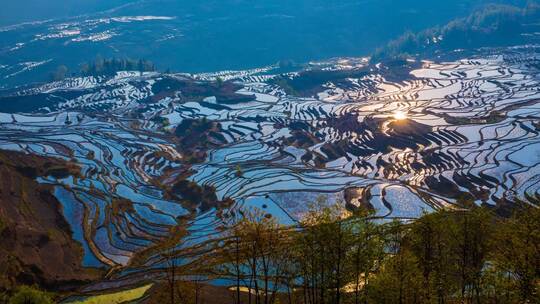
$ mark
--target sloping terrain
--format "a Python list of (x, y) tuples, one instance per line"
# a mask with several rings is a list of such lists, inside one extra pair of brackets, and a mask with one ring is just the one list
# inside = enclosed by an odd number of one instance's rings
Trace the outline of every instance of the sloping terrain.
[(41, 176), (77, 176), (79, 167), (60, 160), (15, 152), (0, 151), (0, 289), (12, 287), (21, 284), (38, 284), (45, 287), (57, 290), (64, 290), (76, 288), (100, 277), (99, 271), (82, 267), (83, 252), (80, 244), (73, 240), (72, 232), (62, 212), (62, 207), (52, 192), (52, 187), (38, 183), (35, 179)]
[(363, 205), (374, 210), (374, 217), (382, 219), (410, 219), (439, 208), (466, 208), (472, 205), (509, 206), (517, 199), (537, 205), (540, 193), (539, 70), (538, 48), (528, 46), (489, 50), (449, 62), (397, 60), (372, 64), (365, 58), (352, 58), (313, 63), (303, 70), (282, 74), (273, 66), (251, 70), (198, 74), (163, 74), (155, 72), (121, 72), (109, 77), (79, 77), (6, 91), (0, 97), (0, 149), (24, 152), (36, 156), (60, 158), (77, 164), (80, 169), (77, 177), (63, 174), (35, 173), (31, 182), (47, 186), (60, 205), (74, 239), (82, 245), (82, 266), (111, 269), (107, 279), (85, 287), (84, 291), (96, 291), (123, 286), (162, 276), (163, 253), (201, 244), (215, 237), (236, 213), (247, 207), (256, 207), (285, 223), (293, 223), (302, 217), (308, 203), (321, 195), (353, 209)]
[(455, 19), (444, 25), (440, 25), (415, 33), (409, 31), (398, 38), (387, 43), (387, 45), (378, 49), (372, 57), (372, 60), (377, 61), (386, 58), (409, 56), (418, 56), (422, 58), (438, 58), (451, 56), (454, 51), (469, 51), (473, 53), (480, 48), (493, 47), (503, 47), (528, 44), (533, 45), (539, 42), (539, 34), (540, 4), (534, 1), (530, 1), (525, 6), (498, 5), (492, 4), (473, 12), (469, 16)]

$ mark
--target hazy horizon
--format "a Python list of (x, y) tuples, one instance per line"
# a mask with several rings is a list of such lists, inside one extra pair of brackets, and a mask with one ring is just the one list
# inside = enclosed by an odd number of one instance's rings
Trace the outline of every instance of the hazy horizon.
[[(525, 0), (489, 1), (461, 0), (436, 2), (425, 0), (410, 0), (397, 3), (389, 0), (269, 0), (263, 1), (229, 0), (218, 1), (214, 0), (189, 1), (185, 0), (143, 0), (137, 1), (123, 0), (103, 1), (77, 0), (68, 2), (61, 0), (7, 0), (0, 12), (0, 24), (15, 24), (58, 17), (55, 21), (0, 32), (0, 65), (13, 67), (35, 62), (48, 62), (38, 69), (22, 74), (11, 71), (0, 72), (4, 76), (0, 85), (15, 85), (30, 81), (43, 81), (56, 66), (65, 65), (73, 72), (77, 72), (81, 64), (95, 58), (98, 54), (104, 57), (141, 58), (153, 61), (160, 70), (169, 69), (180, 72), (209, 72), (221, 70), (255, 68), (272, 64), (282, 60), (303, 63), (337, 57), (368, 56), (377, 48), (398, 37), (407, 31), (420, 31), (426, 28), (443, 25), (454, 19), (466, 16), (488, 3), (503, 3), (525, 5)], [(173, 17), (167, 20), (158, 20), (129, 24), (120, 22), (95, 26), (85, 26), (84, 22), (100, 18), (147, 15)], [(61, 27), (68, 17), (85, 15), (70, 21), (70, 31), (81, 31), (83, 41), (71, 41), (74, 37), (62, 37)], [(88, 41), (93, 36), (106, 35), (104, 40)]]

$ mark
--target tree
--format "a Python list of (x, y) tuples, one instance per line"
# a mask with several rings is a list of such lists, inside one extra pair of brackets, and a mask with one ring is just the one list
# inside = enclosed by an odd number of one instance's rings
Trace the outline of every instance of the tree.
[(439, 26), (422, 31), (418, 33), (407, 32), (397, 39), (391, 41), (385, 46), (376, 50), (371, 58), (372, 62), (376, 62), (397, 57), (420, 54), (431, 56), (440, 51), (449, 51), (458, 48), (470, 49), (484, 47), (492, 47), (525, 44), (529, 42), (527, 35), (522, 34), (531, 32), (527, 25), (539, 18), (540, 7), (532, 1), (526, 8), (506, 5), (487, 5), (466, 17), (453, 20), (443, 26)]
[(476, 303), (480, 303), (482, 296), (483, 280), (485, 275), (484, 271), (486, 267), (488, 254), (490, 250), (490, 244), (492, 233), (492, 222), (493, 218), (490, 212), (483, 208), (473, 207), (471, 210), (454, 213), (450, 218), (454, 229), (450, 230), (453, 241), (453, 255), (455, 255), (457, 263), (460, 293), (462, 302), (472, 302), (473, 297)]
[(281, 244), (286, 238), (286, 234), (281, 232), (281, 227), (274, 218), (270, 217), (262, 212), (258, 208), (245, 212), (244, 220), (240, 222), (240, 228), (242, 231), (243, 241), (247, 246), (246, 259), (248, 268), (250, 271), (250, 284), (253, 283), (255, 294), (255, 303), (263, 303), (265, 304), (274, 303), (279, 285), (279, 280), (282, 276), (283, 266), (280, 253), (283, 248)]
[(217, 77), (216, 80), (216, 84), (218, 88), (221, 88), (222, 87), (224, 82), (223, 78), (219, 77)]
[(455, 227), (449, 219), (450, 215), (448, 211), (440, 211), (432, 214), (426, 214), (414, 222), (411, 226), (410, 237), (411, 249), (417, 261), (417, 266), (422, 273), (424, 290), (421, 295), (421, 301), (428, 303), (436, 299), (438, 303), (445, 303), (453, 291), (453, 285), (457, 280), (455, 267), (456, 263), (452, 253), (453, 239), (450, 237), (454, 232)]
[(409, 303), (419, 303), (420, 293), (423, 287), (422, 282), (422, 274), (418, 266), (418, 262), (411, 249), (411, 245), (409, 235), (411, 225), (395, 220), (380, 227), (380, 236), (384, 238), (383, 246), (386, 248), (386, 254), (380, 262), (380, 266), (376, 274), (373, 279), (369, 281), (369, 285), (370, 293), (367, 298), (370, 302), (377, 303), (396, 303), (400, 304)]
[[(467, 204), (470, 209), (436, 211), (413, 221), (374, 222), (367, 210), (356, 210), (351, 213), (343, 208), (341, 203), (331, 203), (323, 196), (310, 203), (299, 224), (292, 227), (284, 227), (268, 214), (257, 208), (246, 208), (226, 218), (230, 220), (229, 226), (224, 228), (222, 237), (205, 243), (204, 264), (216, 265), (212, 273), (234, 282), (234, 303), (271, 304), (281, 302), (309, 304), (344, 303), (386, 303), (390, 304), (473, 303), (537, 303), (540, 273), (540, 211), (535, 207), (525, 207), (510, 218), (499, 218), (487, 208)], [(183, 279), (169, 284), (176, 294), (172, 299), (187, 303), (198, 303), (201, 279), (194, 279), (196, 274), (209, 273), (190, 266), (175, 267), (168, 266), (170, 280)], [(175, 251), (170, 257), (178, 257)]]
[(492, 239), (493, 243), (491, 247), (491, 257), (495, 265), (501, 272), (510, 274), (514, 285), (519, 292), (519, 301), (522, 303), (533, 303), (540, 300), (539, 290), (540, 278), (540, 208), (531, 206), (526, 206), (519, 210), (509, 219), (498, 221), (497, 228)]
[(121, 71), (133, 71), (137, 70), (141, 73), (151, 71), (155, 71), (155, 65), (151, 62), (143, 59), (135, 60), (127, 58), (120, 59), (116, 58), (108, 59), (104, 59), (98, 55), (94, 61), (89, 63), (85, 63), (81, 65), (80, 71), (81, 75), (86, 76), (113, 76), (116, 72)]
[(137, 70), (140, 72), (141, 76), (144, 71), (145, 67), (145, 65), (142, 59), (139, 59), (137, 66)]
[(377, 268), (384, 255), (384, 241), (382, 237), (382, 226), (375, 223), (370, 219), (370, 213), (366, 210), (358, 210), (354, 216), (350, 220), (353, 226), (353, 236), (350, 257), (350, 263), (353, 269), (354, 289), (354, 304), (360, 303), (360, 291), (363, 290), (364, 303), (368, 301), (369, 280), (373, 272), (377, 271)]
[[(153, 247), (148, 248), (145, 252), (138, 253), (146, 259), (149, 255), (153, 255), (159, 251), (160, 253), (159, 258), (163, 266), (164, 282), (165, 292), (159, 292), (159, 302), (175, 304), (180, 301), (183, 303), (193, 303), (192, 283), (185, 277), (191, 277), (197, 274), (206, 272), (205, 264), (198, 266), (200, 263), (189, 263), (191, 257), (199, 254), (199, 248), (191, 247), (178, 250), (188, 233), (185, 223), (183, 218), (178, 225), (170, 228), (168, 237), (163, 239)], [(137, 260), (133, 262), (137, 265)]]
[(243, 177), (243, 171), (240, 165), (237, 165), (235, 169), (235, 176), (238, 177)]
[(291, 261), (288, 251), (292, 243), (290, 239), (290, 232), (279, 224), (275, 219), (257, 208), (242, 211), (226, 234), (222, 243), (221, 242), (224, 260), (222, 264), (218, 266), (218, 272), (233, 278), (235, 283), (235, 302), (240, 304), (240, 291), (244, 286), (247, 290), (248, 303), (258, 303), (271, 304), (276, 302), (277, 292), (280, 288), (287, 288), (287, 284), (291, 282), (290, 277), (291, 273), (290, 269)]
[(104, 70), (104, 60), (102, 56), (98, 54), (95, 59), (93, 66), (93, 74), (98, 74), (103, 72)]
[(172, 252), (165, 254), (165, 259), (167, 268), (166, 269), (166, 276), (170, 299), (170, 304), (175, 304), (178, 296), (177, 288), (178, 289), (177, 279), (178, 273), (178, 261)]
[(246, 250), (244, 246), (242, 226), (237, 224), (238, 218), (232, 218), (233, 225), (226, 230), (222, 241), (218, 243), (218, 255), (222, 257), (221, 263), (217, 263), (216, 272), (222, 276), (228, 277), (232, 277), (235, 283), (234, 293), (235, 291), (235, 303), (240, 304), (240, 299), (241, 287), (244, 283), (244, 264), (246, 253), (245, 255)]
[(321, 303), (342, 303), (342, 290), (352, 281), (350, 269), (347, 259), (353, 240), (352, 225), (346, 220), (349, 215), (341, 203), (330, 204), (325, 197), (320, 196), (315, 202), (309, 204), (308, 209), (301, 223), (301, 229), (296, 236), (297, 252), (297, 258), (303, 289), (304, 303), (316, 304)]

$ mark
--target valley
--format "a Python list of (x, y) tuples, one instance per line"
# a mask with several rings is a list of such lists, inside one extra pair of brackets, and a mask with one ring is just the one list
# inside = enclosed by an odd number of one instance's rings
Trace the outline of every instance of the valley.
[(4, 154), (27, 158), (50, 158), (76, 166), (76, 175), (43, 171), (41, 163), (33, 164), (40, 173), (31, 175), (32, 182), (50, 190), (51, 200), (56, 200), (75, 241), (82, 247), (82, 266), (108, 272), (108, 279), (88, 285), (81, 291), (96, 291), (125, 286), (159, 276), (163, 263), (158, 254), (170, 249), (193, 248), (219, 237), (232, 218), (243, 209), (255, 207), (284, 224), (296, 224), (307, 211), (307, 203), (321, 196), (350, 210), (369, 208), (377, 221), (410, 220), (439, 209), (465, 209), (475, 205), (486, 205), (504, 215), (516, 201), (538, 202), (540, 198), (539, 55), (536, 47), (517, 47), (484, 51), (453, 61), (393, 60), (374, 64), (363, 58), (344, 58), (314, 63), (298, 71), (277, 74), (278, 65), (249, 70), (196, 74), (118, 72), (113, 76), (68, 78), (61, 81), (6, 90), (0, 96), (0, 147)]

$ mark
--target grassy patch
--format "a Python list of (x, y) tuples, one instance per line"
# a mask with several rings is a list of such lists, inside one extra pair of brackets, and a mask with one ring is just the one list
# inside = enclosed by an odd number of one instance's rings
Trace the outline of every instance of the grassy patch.
[(153, 284), (149, 284), (144, 286), (133, 289), (112, 293), (103, 295), (91, 296), (81, 300), (71, 301), (66, 302), (66, 304), (115, 304), (124, 303), (136, 300), (142, 297), (146, 292)]

